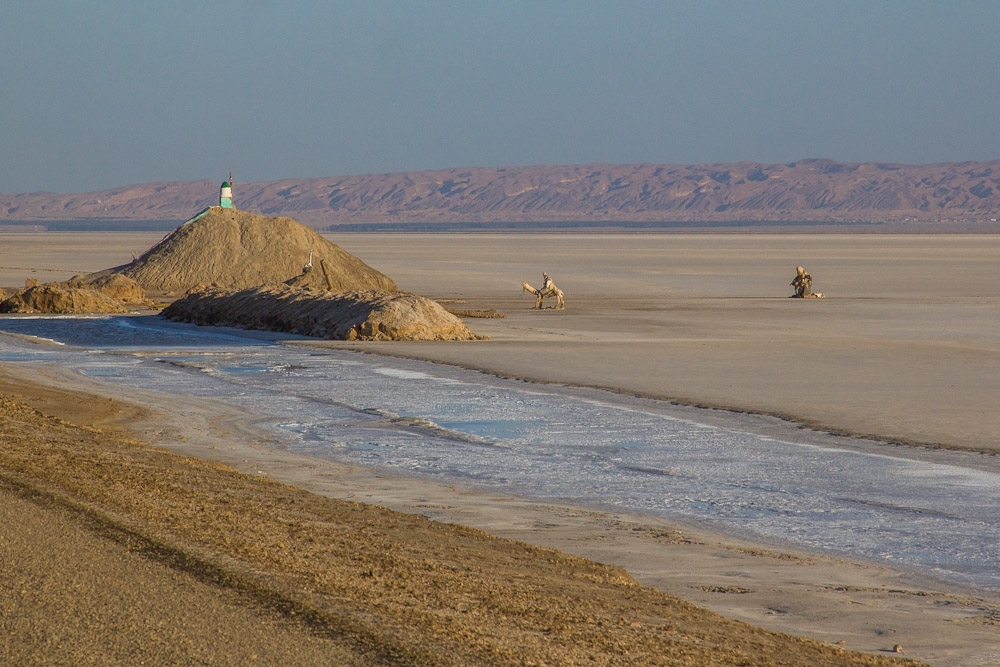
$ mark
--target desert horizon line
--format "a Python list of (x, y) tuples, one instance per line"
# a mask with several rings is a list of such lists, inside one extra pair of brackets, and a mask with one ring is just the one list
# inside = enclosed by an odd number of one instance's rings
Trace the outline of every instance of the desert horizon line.
[(788, 163), (735, 162), (689, 165), (641, 163), (619, 165), (604, 163), (507, 167), (474, 167), (242, 182), (238, 170), (225, 170), (218, 178), (133, 184), (95, 192), (62, 194), (45, 192), (0, 196), (0, 223), (93, 219), (136, 220), (184, 219), (218, 201), (220, 183), (228, 187), (227, 172), (237, 181), (232, 189), (232, 206), (266, 215), (290, 217), (315, 228), (353, 224), (402, 224), (489, 223), (545, 224), (573, 222), (686, 223), (796, 221), (864, 224), (885, 223), (991, 223), (1000, 217), (1000, 161), (943, 163), (916, 166), (881, 162), (857, 163), (810, 158)]

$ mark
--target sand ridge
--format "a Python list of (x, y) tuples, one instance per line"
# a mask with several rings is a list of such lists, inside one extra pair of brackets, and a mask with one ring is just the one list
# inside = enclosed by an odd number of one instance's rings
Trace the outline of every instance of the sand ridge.
[(275, 285), (241, 290), (222, 290), (210, 288), (200, 288), (169, 304), (161, 313), (168, 319), (202, 325), (229, 326), (253, 330), (283, 332), (337, 340), (400, 340), (448, 341), (479, 340), (459, 318), (448, 312), (437, 302), (417, 295), (394, 291), (374, 290), (336, 292), (283, 285)]

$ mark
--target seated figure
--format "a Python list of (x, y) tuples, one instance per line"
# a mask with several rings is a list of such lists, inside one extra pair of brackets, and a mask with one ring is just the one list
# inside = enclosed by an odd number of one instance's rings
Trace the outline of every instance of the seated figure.
[(824, 298), (823, 293), (813, 293), (811, 288), (812, 286), (812, 276), (801, 266), (797, 266), (796, 271), (797, 275), (790, 284), (794, 290), (792, 298)]

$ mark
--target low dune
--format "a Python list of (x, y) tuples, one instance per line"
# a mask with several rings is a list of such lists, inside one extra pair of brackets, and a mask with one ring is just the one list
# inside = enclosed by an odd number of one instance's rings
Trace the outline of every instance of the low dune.
[(337, 293), (306, 288), (282, 285), (233, 291), (205, 288), (193, 291), (172, 303), (161, 313), (169, 319), (203, 325), (222, 326), (292, 333), (334, 340), (363, 341), (457, 341), (482, 339), (467, 328), (461, 320), (433, 301), (413, 294), (374, 290)]

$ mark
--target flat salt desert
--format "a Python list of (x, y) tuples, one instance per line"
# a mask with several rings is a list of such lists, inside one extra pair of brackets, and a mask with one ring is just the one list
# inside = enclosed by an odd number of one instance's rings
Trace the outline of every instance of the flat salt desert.
[[(504, 320), (468, 320), (472, 329), (493, 339), (478, 343), (350, 344), (350, 348), (457, 364), (527, 379), (602, 387), (739, 412), (712, 411), (695, 418), (780, 430), (784, 425), (773, 420), (754, 425), (737, 412), (777, 414), (817, 428), (933, 447), (857, 444), (905, 456), (947, 456), (939, 449), (958, 448), (990, 453), (1000, 451), (1000, 363), (1000, 287), (997, 283), (1000, 235), (801, 235), (381, 234), (329, 236), (332, 240), (397, 281), (401, 289), (436, 298), (459, 309), (496, 309), (508, 314)], [(996, 638), (997, 601), (951, 591), (884, 568), (766, 548), (683, 528), (690, 544), (656, 541), (633, 518), (553, 507), (440, 485), (374, 478), (362, 470), (327, 465), (328, 478), (270, 450), (248, 448), (211, 450), (208, 419), (199, 438), (197, 420), (166, 406), (175, 416), (173, 428), (189, 430), (183, 452), (204, 457), (232, 451), (227, 462), (331, 495), (353, 498), (460, 523), (626, 567), (637, 579), (735, 618), (876, 653), (901, 643), (907, 655), (943, 666), (1000, 662)], [(160, 234), (43, 234), (0, 234), (0, 285), (17, 286), (30, 276), (45, 282), (122, 263), (159, 241)], [(522, 279), (537, 285), (544, 269), (567, 294), (566, 311), (532, 311), (533, 298), (520, 292)], [(824, 300), (788, 300), (796, 264), (809, 269)], [(996, 471), (997, 457), (983, 453), (976, 464)], [(156, 445), (155, 432), (170, 433), (165, 421), (144, 430)]]
[[(509, 316), (504, 320), (471, 320), (475, 332), (492, 336), (492, 342), (477, 346), (387, 345), (380, 350), (488, 369), (526, 378), (614, 388), (690, 403), (783, 415), (825, 429), (942, 446), (1000, 452), (1000, 280), (1000, 236), (985, 235), (640, 235), (341, 236), (336, 242), (397, 280), (400, 288), (443, 300), (454, 299), (458, 308), (497, 308)], [(567, 295), (564, 312), (532, 312), (533, 297), (520, 294), (522, 279), (538, 286), (544, 269)], [(806, 266), (824, 300), (787, 299), (796, 265)]]

